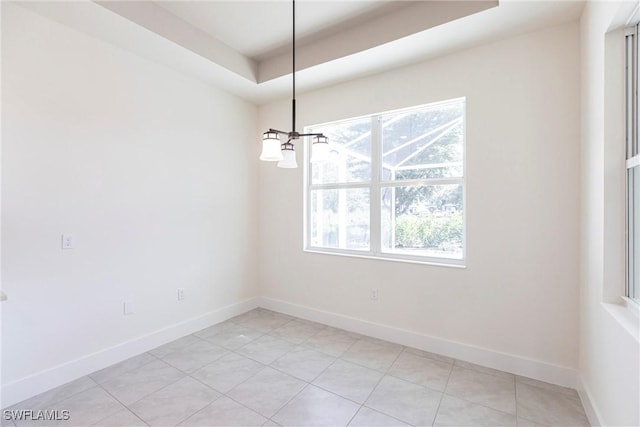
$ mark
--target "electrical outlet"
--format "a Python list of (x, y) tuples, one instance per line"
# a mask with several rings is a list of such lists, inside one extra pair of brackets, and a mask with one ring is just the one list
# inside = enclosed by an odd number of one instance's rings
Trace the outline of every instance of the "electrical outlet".
[(74, 247), (74, 236), (71, 234), (63, 234), (62, 237), (61, 244), (61, 248), (64, 249), (73, 249)]
[(123, 314), (126, 315), (130, 315), (134, 313), (134, 305), (133, 300), (125, 300), (123, 304)]
[(370, 291), (370, 299), (374, 301), (377, 301), (378, 299), (378, 289), (376, 288), (371, 288)]
[(177, 291), (177, 299), (180, 301), (184, 300), (185, 297), (184, 290), (183, 288), (178, 288)]

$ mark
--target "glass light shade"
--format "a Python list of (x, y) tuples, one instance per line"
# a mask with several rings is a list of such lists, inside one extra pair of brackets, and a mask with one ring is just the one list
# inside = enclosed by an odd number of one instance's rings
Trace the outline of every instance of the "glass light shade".
[(263, 141), (262, 152), (260, 156), (260, 160), (267, 161), (279, 161), (283, 159), (283, 156), (281, 150), (281, 143), (280, 138), (278, 134), (274, 132), (265, 132), (263, 135)]
[(296, 157), (293, 145), (294, 144), (288, 143), (282, 145), (282, 150), (283, 160), (278, 162), (277, 166), (281, 168), (297, 168), (297, 164)]
[(311, 163), (315, 163), (327, 161), (329, 157), (330, 151), (329, 149), (328, 138), (324, 136), (316, 136), (313, 138), (312, 149), (312, 155), (310, 161)]

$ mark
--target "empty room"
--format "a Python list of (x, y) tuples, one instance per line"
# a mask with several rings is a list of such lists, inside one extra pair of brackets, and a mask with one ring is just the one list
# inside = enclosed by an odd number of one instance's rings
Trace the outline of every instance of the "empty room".
[(371, 1), (270, 0), (262, 1), (1, 1), (0, 402), (2, 427), (49, 426), (640, 426), (640, 79), (640, 1), (507, 0)]

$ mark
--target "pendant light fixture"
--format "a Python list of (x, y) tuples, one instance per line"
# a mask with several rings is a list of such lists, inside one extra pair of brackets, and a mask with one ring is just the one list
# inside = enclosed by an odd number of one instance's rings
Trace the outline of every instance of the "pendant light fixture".
[[(296, 101), (295, 97), (296, 93), (295, 43), (295, 0), (292, 1), (293, 21), (292, 64), (292, 79), (293, 83), (292, 100), (292, 131), (286, 132), (271, 128), (263, 134), (263, 145), (260, 160), (267, 161), (278, 161), (277, 166), (283, 168), (297, 168), (295, 149), (293, 142), (303, 137), (312, 137), (312, 156), (310, 160), (313, 163), (324, 161), (329, 157), (329, 151), (328, 138), (321, 133), (300, 133), (296, 131)], [(288, 139), (283, 144), (281, 141), (281, 135), (285, 135)]]

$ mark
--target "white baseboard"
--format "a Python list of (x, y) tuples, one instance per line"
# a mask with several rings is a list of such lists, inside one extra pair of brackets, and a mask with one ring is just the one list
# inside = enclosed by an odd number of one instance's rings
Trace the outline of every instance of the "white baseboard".
[(519, 356), (434, 337), (419, 333), (320, 310), (266, 297), (260, 297), (258, 305), (265, 308), (301, 318), (407, 346), (496, 369), (554, 384), (575, 389), (577, 385), (577, 375), (574, 369), (555, 365)]
[(578, 380), (579, 382), (577, 390), (590, 424), (592, 426), (603, 426), (599, 412), (596, 407), (593, 403), (592, 395), (589, 390), (584, 381), (581, 377)]
[(147, 351), (181, 337), (187, 335), (258, 307), (259, 298), (252, 298), (241, 302), (223, 307), (205, 314), (192, 318), (103, 350), (53, 367), (3, 385), (1, 392), (3, 408), (14, 404), (86, 375)]

